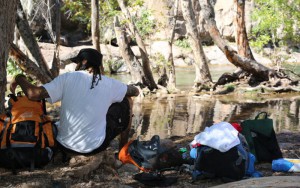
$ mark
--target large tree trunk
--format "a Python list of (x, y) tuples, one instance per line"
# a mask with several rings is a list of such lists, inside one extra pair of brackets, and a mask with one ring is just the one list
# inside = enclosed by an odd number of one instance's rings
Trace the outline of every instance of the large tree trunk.
[(16, 0), (12, 0), (8, 1), (6, 0), (2, 0), (0, 3), (0, 42), (0, 90), (0, 114), (4, 112), (5, 92), (6, 92), (7, 80), (7, 72), (6, 74), (7, 63), (10, 46), (11, 45), (13, 41), (15, 25), (16, 7)]
[(129, 69), (132, 79), (133, 82), (136, 83), (140, 82), (141, 83), (145, 84), (143, 81), (144, 73), (141, 65), (137, 58), (135, 56), (131, 48), (130, 47), (128, 40), (126, 36), (126, 33), (124, 28), (120, 27), (120, 23), (119, 22), (118, 17), (115, 17), (114, 25), (115, 29), (116, 36), (119, 48), (121, 55), (125, 61), (127, 66)]
[(18, 29), (23, 40), (29, 50), (35, 61), (46, 75), (45, 76), (49, 79), (53, 78), (51, 74), (48, 66), (43, 56), (36, 40), (29, 25), (26, 17), (23, 10), (20, 0), (18, 0), (17, 5), (17, 12), (18, 12), (16, 21)]
[(139, 48), (139, 50), (141, 54), (143, 64), (143, 72), (144, 70), (146, 80), (144, 81), (148, 84), (146, 84), (149, 88), (150, 90), (157, 89), (157, 86), (154, 80), (152, 72), (150, 66), (150, 61), (147, 54), (146, 47), (135, 25), (132, 21), (129, 11), (125, 5), (124, 0), (118, 0), (118, 3), (122, 11), (126, 17), (129, 21), (128, 23), (131, 31), (134, 35)]
[(237, 5), (236, 26), (236, 41), (238, 49), (238, 54), (245, 57), (250, 59), (255, 60), (249, 45), (248, 37), (247, 35), (245, 21), (245, 0), (235, 0), (235, 4)]
[(178, 16), (178, 5), (179, 0), (175, 0), (174, 7), (174, 15), (172, 19), (169, 38), (168, 43), (169, 52), (168, 57), (168, 67), (169, 75), (167, 88), (170, 90), (175, 90), (176, 88), (176, 78), (174, 61), (173, 54), (173, 47), (172, 47), (175, 34), (176, 20), (177, 22)]
[(99, 51), (101, 54), (100, 43), (100, 38), (99, 21), (99, 0), (91, 0), (91, 25), (92, 39), (93, 47)]
[(216, 26), (214, 11), (214, 10), (211, 4), (210, 5), (210, 0), (199, 0), (199, 1), (201, 8), (201, 13), (205, 21), (205, 28), (210, 34), (210, 35), (215, 43), (226, 56), (229, 61), (236, 66), (247, 72), (252, 74), (261, 81), (265, 80), (269, 80), (269, 75), (274, 72), (274, 71), (251, 59), (241, 56), (227, 44), (227, 42), (222, 38), (218, 29)]
[(208, 83), (209, 85), (212, 81), (209, 69), (207, 62), (201, 42), (201, 41), (195, 18), (195, 15), (192, 7), (191, 0), (182, 0), (181, 3), (183, 16), (186, 22), (186, 26), (189, 37), (189, 41), (190, 41), (194, 56), (195, 60), (196, 77), (194, 81), (195, 82), (195, 86), (196, 88), (200, 86), (206, 85)]
[[(245, 19), (245, 0), (235, 0), (236, 8), (236, 36), (236, 41), (238, 52), (239, 55), (245, 57), (249, 59), (255, 60), (249, 45), (249, 43), (246, 30)], [(239, 67), (231, 74), (229, 73), (225, 73), (220, 76), (218, 80), (215, 84), (213, 88), (216, 89), (217, 85), (224, 85), (228, 83), (233, 82), (239, 79), (239, 78), (243, 78), (246, 75), (250, 76), (248, 75), (250, 74), (244, 71)]]
[(50, 12), (53, 12), (55, 16), (54, 15), (55, 19), (55, 49), (52, 62), (52, 66), (50, 72), (51, 70), (52, 77), (56, 77), (59, 75), (60, 65), (59, 49), (60, 47), (60, 39), (61, 21), (61, 14), (60, 10), (61, 6), (60, 4), (60, 0), (55, 0), (54, 4), (53, 2), (54, 8), (55, 10)]

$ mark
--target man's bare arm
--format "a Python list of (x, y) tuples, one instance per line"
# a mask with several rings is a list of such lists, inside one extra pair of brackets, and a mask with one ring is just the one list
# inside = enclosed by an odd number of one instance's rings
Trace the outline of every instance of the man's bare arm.
[(139, 94), (139, 89), (136, 87), (132, 85), (127, 85), (127, 89), (126, 96), (130, 96), (128, 97), (134, 96), (138, 96)]
[(17, 85), (21, 85), (20, 86), (22, 90), (25, 94), (30, 100), (39, 100), (50, 97), (49, 96), (49, 95), (45, 88), (41, 86), (36, 86), (32, 84), (27, 80), (25, 76), (17, 76), (12, 82), (10, 88), (11, 92), (14, 93), (15, 93), (15, 87), (16, 89)]

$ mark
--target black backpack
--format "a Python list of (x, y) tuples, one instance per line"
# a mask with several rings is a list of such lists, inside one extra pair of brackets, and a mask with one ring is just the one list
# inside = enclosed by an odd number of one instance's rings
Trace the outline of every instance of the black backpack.
[(205, 178), (221, 178), (223, 181), (228, 182), (232, 181), (241, 180), (246, 174), (249, 162), (249, 154), (248, 156), (249, 150), (248, 145), (243, 135), (239, 134), (239, 138), (241, 142), (240, 144), (232, 148), (226, 152), (220, 152), (219, 150), (203, 145), (197, 148), (197, 156), (194, 163), (193, 180), (197, 180)]
[(128, 142), (121, 150), (119, 154), (119, 159), (124, 163), (130, 163), (135, 165), (141, 170), (145, 172), (150, 172), (163, 171), (170, 168), (175, 167), (181, 166), (185, 162), (182, 156), (177, 147), (170, 143), (162, 143), (158, 135), (154, 135), (149, 141), (141, 141), (138, 139)]

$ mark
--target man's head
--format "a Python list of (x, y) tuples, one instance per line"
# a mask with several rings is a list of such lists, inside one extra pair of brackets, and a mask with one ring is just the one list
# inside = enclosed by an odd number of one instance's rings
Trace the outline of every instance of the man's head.
[[(86, 49), (81, 49), (78, 54), (78, 55), (70, 59), (73, 62), (77, 64), (76, 70), (85, 70), (91, 67), (93, 68), (97, 68), (97, 69), (102, 66), (102, 57), (103, 57), (101, 53), (100, 54), (97, 50), (90, 48), (84, 48)], [(86, 60), (86, 63), (82, 62), (85, 60)]]
[[(103, 67), (102, 64), (102, 58), (103, 58), (102, 54), (97, 51), (97, 50), (90, 48), (84, 48), (86, 49), (81, 49), (78, 54), (78, 55), (70, 59), (73, 62), (77, 64), (76, 68), (76, 72), (78, 70), (85, 70), (90, 69), (90, 73), (92, 70), (93, 74), (93, 79), (91, 87), (91, 89), (94, 88), (94, 85), (95, 81), (97, 86), (98, 83), (100, 79), (101, 81), (101, 71)], [(96, 79), (98, 75), (98, 79), (96, 83), (96, 80)]]

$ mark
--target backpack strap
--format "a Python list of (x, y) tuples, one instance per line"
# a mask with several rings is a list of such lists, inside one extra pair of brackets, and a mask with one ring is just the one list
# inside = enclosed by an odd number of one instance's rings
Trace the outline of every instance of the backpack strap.
[[(201, 146), (197, 148), (197, 156), (194, 162), (194, 169), (192, 173), (192, 180), (195, 181), (201, 179), (201, 177), (203, 174), (204, 173), (200, 171), (200, 164), (201, 157), (203, 150), (207, 147), (205, 146)], [(197, 169), (198, 167), (199, 169)]]
[(43, 99), (42, 100), (43, 111), (44, 115), (47, 115), (46, 105), (46, 101), (47, 100)]
[(10, 136), (13, 125), (13, 124), (10, 123), (7, 129), (6, 136), (6, 146), (7, 148), (11, 148), (11, 145)]
[(9, 118), (4, 119), (6, 120), (0, 119), (1, 122), (3, 122), (3, 128), (0, 134), (0, 147), (1, 149), (1, 145), (3, 137), (3, 136), (5, 133), (6, 127), (8, 122), (7, 119)]
[(39, 124), (39, 131), (40, 145), (41, 143), (40, 147), (42, 147), (42, 136), (44, 137), (44, 141), (45, 147), (49, 147), (49, 140), (47, 136), (44, 132), (43, 127), (45, 124), (49, 123), (53, 124), (53, 122), (49, 120), (46, 119), (44, 114), (39, 118), (41, 118), (41, 122)]
[(260, 112), (256, 115), (255, 120), (259, 119), (259, 118), (263, 113), (263, 116), (264, 114), (263, 119), (267, 119), (268, 115), (267, 112)]

